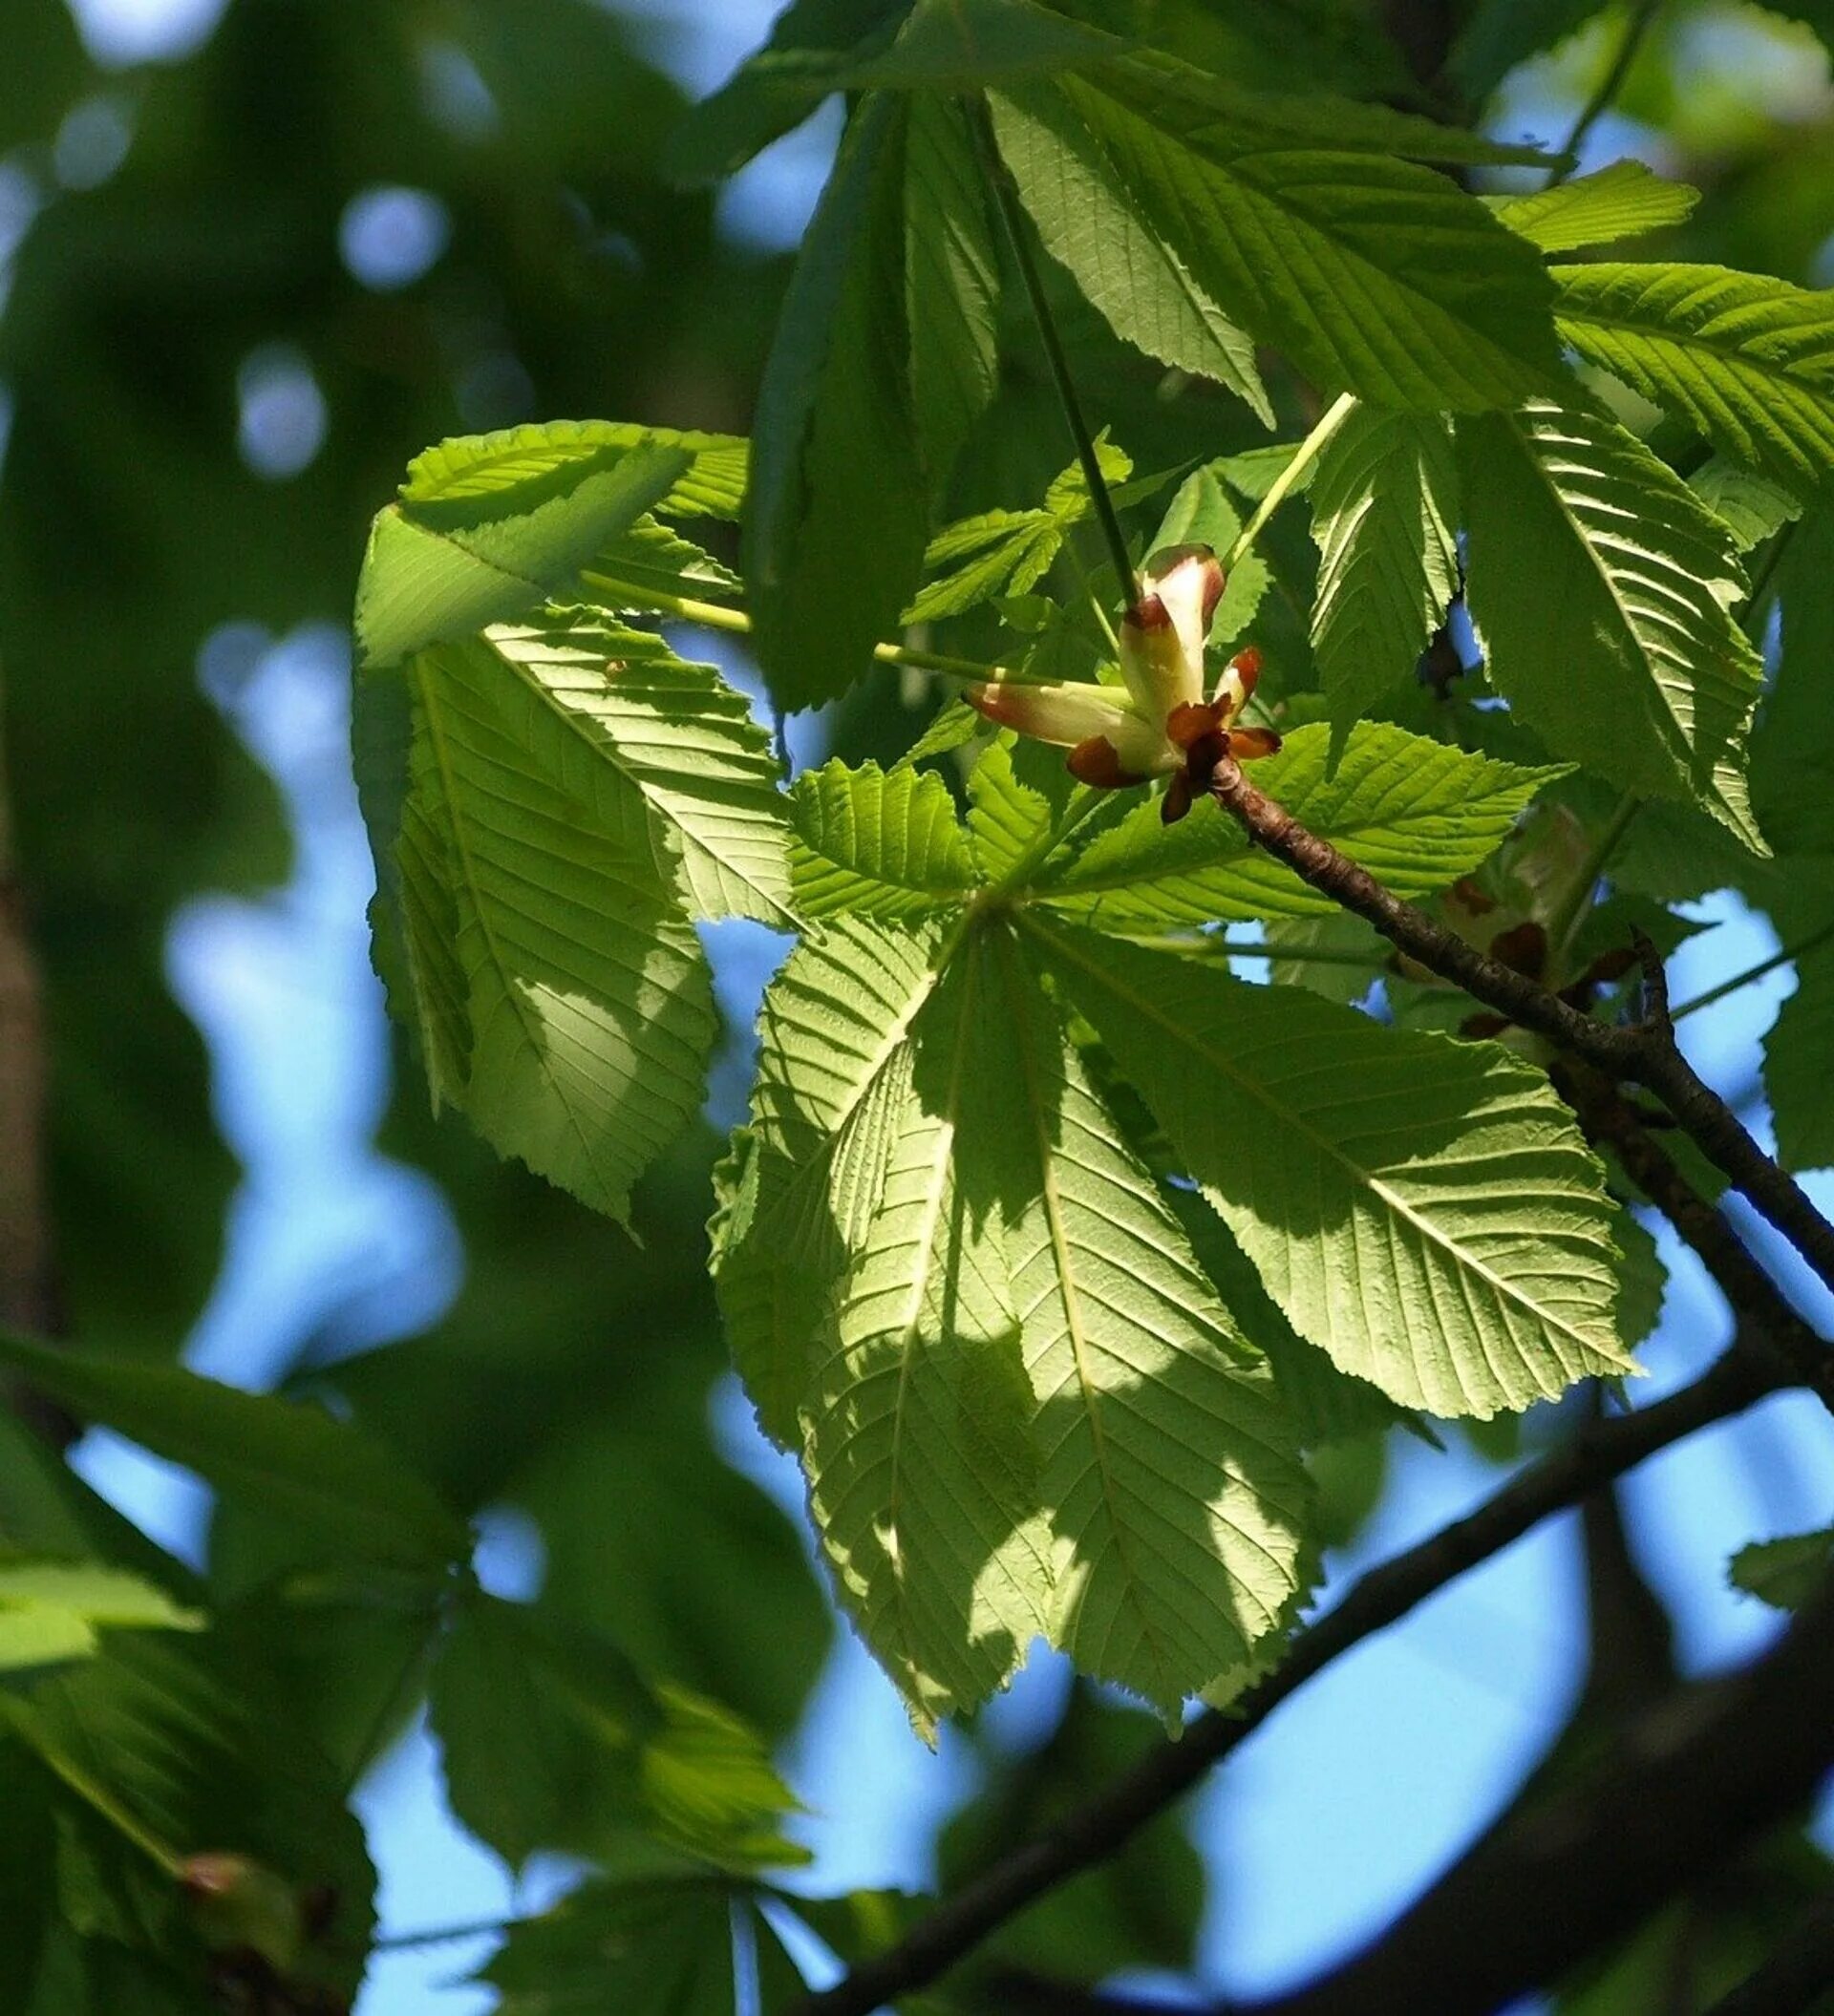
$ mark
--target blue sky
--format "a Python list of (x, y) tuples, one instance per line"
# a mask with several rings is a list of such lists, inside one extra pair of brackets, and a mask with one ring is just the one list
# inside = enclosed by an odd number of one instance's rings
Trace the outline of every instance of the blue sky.
[[(205, 646), (199, 672), (284, 790), (300, 846), (293, 881), (272, 898), (199, 900), (174, 924), (169, 966), (176, 989), (211, 1042), (219, 1119), (245, 1164), (223, 1279), (186, 1350), (199, 1369), (256, 1386), (272, 1377), (314, 1307), (386, 1284), (401, 1332), (434, 1317), (458, 1284), (463, 1259), (440, 1197), (426, 1178), (380, 1158), (370, 1138), (387, 1099), (388, 1048), (364, 935), (371, 869), (347, 770), (348, 640), (328, 627), (277, 640), (230, 625)], [(1217, 1874), (1204, 1965), (1216, 1985), (1246, 1995), (1290, 1984), (1370, 1933), (1501, 1807), (1566, 1715), (1583, 1663), (1577, 1537), (1569, 1520), (1551, 1523), (1314, 1681), (1245, 1748), (1196, 1801), (1193, 1822)], [(1685, 1662), (1701, 1671), (1748, 1655), (1775, 1627), (1766, 1612), (1725, 1589), (1724, 1560), (1744, 1539), (1825, 1523), (1834, 1508), (1834, 1453), (1813, 1402), (1791, 1395), (1651, 1463), (1627, 1489), (1644, 1565), (1674, 1610)], [(972, 1789), (966, 1747), (947, 1735), (933, 1756), (916, 1741), (889, 1687), (844, 1632), (784, 1765), (806, 1804), (821, 1886), (926, 1882), (933, 1823)], [(417, 1730), (373, 1772), (359, 1800), (381, 1871), (384, 1930), (394, 1936), (539, 1909), (568, 1877), (540, 1865), (521, 1884), (454, 1826), (440, 1797), (432, 1739)], [(1352, 1554), (1331, 1561), (1331, 1588), (1494, 1489), (1495, 1475), (1455, 1438), (1442, 1455), (1400, 1438), (1384, 1504)], [(774, 149), (723, 200), (728, 227), (759, 244), (795, 242), (834, 139), (831, 117)], [(711, 88), (761, 35), (774, 10), (762, 0), (650, 0), (656, 49), (694, 91)], [(223, 0), (85, 0), (75, 9), (100, 59), (120, 63), (184, 53), (211, 32)], [(464, 2016), (489, 1998), (449, 1984), (490, 1948), (476, 1939), (380, 1958), (359, 2005), (360, 2016)], [(81, 1457), (91, 1478), (180, 1552), (193, 1548), (203, 1498), (183, 1476), (99, 1434)], [(1645, 1352), (1652, 1392), (1682, 1382), (1722, 1345), (1727, 1327), (1694, 1261), (1665, 1243), (1674, 1279), (1661, 1326)], [(440, 222), (408, 192), (378, 192), (346, 220), (346, 257), (374, 284), (438, 255)], [(244, 442), (250, 458), (310, 456), (315, 388), (277, 350), (244, 384)], [(1793, 983), (1784, 971), (1684, 1024), (1690, 1053), (1710, 1081), (1727, 1086)], [(1683, 946), (1672, 968), (1679, 999), (1772, 949), (1765, 926), (1719, 902), (1714, 929)], [(709, 1400), (714, 1431), (731, 1460), (800, 1508), (796, 1476), (758, 1438), (730, 1381)], [(722, 995), (741, 1028), (777, 949), (765, 933), (716, 936)], [(1062, 1662), (1042, 1656), (993, 1712), (995, 1728), (1021, 1743), (1061, 1694)], [(511, 1528), (488, 1535), (480, 1570), (504, 1595), (527, 1595), (540, 1564)], [(1511, 110), (1515, 121), (1557, 131), (1564, 104), (1529, 95)], [(1593, 138), (1600, 159), (1637, 143), (1636, 130), (1607, 120)], [(696, 654), (730, 656), (695, 636)]]

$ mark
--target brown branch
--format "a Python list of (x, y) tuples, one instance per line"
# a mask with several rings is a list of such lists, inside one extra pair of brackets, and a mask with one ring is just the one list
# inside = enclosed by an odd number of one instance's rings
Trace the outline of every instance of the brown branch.
[[(1546, 1984), (1631, 1931), (1651, 1913), (1803, 1808), (1834, 1763), (1834, 1719), (1824, 1709), (1834, 1679), (1834, 1589), (1828, 1589), (1771, 1651), (1729, 1678), (1679, 1687), (1625, 1725), (1606, 1771), (1583, 1785), (1503, 1818), (1372, 1946), (1317, 1982), (1273, 2000), (1229, 2005), (1226, 2016), (1368, 2016), (1369, 2011), (1431, 2009), (1435, 2016), (1487, 2016), (1523, 1993)], [(1120, 2016), (1141, 2005), (1034, 1984), (1019, 2005), (1056, 2016)], [(1803, 1968), (1829, 1956), (1825, 1924), (1803, 1936)], [(1781, 1998), (1750, 2002), (1746, 2011), (1782, 2012), (1803, 2006)]]
[(1834, 1290), (1834, 1227), (1789, 1175), (1762, 1151), (1733, 1112), (1695, 1073), (1675, 1040), (1659, 961), (1647, 960), (1653, 1012), (1641, 1023), (1613, 1027), (1595, 1020), (1533, 981), (1481, 952), (1424, 912), (1392, 895), (1362, 868), (1303, 825), (1248, 781), (1233, 758), (1225, 758), (1214, 774), (1211, 794), (1261, 846), (1316, 890), (1363, 918), (1409, 956), (1524, 1028), (1534, 1031), (1614, 1079), (1638, 1081), (1662, 1098), (1678, 1124), (1759, 1211), (1792, 1242), (1830, 1290)]
[(1695, 1384), (1643, 1410), (1584, 1425), (1568, 1442), (1519, 1475), (1472, 1514), (1360, 1578), (1332, 1611), (1294, 1638), (1280, 1667), (1247, 1690), (1228, 1709), (1206, 1712), (1090, 1799), (944, 1900), (900, 1942), (858, 1965), (838, 1984), (804, 2000), (799, 2016), (863, 2016), (938, 1979), (1001, 1924), (1056, 1886), (1113, 1856), (1137, 1830), (1168, 1807), (1265, 1722), (1278, 1707), (1331, 1663), (1538, 1525), (1678, 1440), (1746, 1408), (1786, 1382), (1748, 1343), (1741, 1324), (1741, 1339)]
[(1595, 1146), (1609, 1149), (1640, 1190), (1666, 1216), (1735, 1308), (1770, 1307), (1762, 1330), (1762, 1347), (1780, 1355), (1793, 1382), (1806, 1386), (1834, 1412), (1834, 1354), (1805, 1321), (1791, 1311), (1726, 1218), (1699, 1196), (1611, 1081), (1580, 1063), (1556, 1062), (1550, 1075)]

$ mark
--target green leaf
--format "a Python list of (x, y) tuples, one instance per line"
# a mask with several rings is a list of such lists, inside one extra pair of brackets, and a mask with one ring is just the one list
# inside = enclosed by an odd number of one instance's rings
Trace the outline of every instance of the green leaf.
[(550, 708), (505, 681), (503, 661), (485, 640), (422, 651), (410, 668), (415, 712), (411, 786), (395, 852), (416, 1007), (434, 1099), (461, 1109), (492, 1144), (615, 1219), (625, 1219), (632, 1184), (696, 1110), (714, 1027), (706, 962), (693, 931), (657, 872), (648, 813), (631, 793), (603, 789), (610, 768), (588, 755)]
[(371, 668), (390, 667), (428, 644), (466, 636), (492, 622), (521, 614), (567, 584), (608, 540), (657, 505), (691, 465), (687, 454), (668, 448), (603, 448), (547, 467), (539, 479), (458, 487), (420, 503), (404, 500), (385, 507), (373, 520), (357, 593), (355, 622), (361, 656)]
[(1065, 267), (1119, 337), (1162, 362), (1222, 385), (1241, 396), (1267, 427), (1273, 425), (1273, 414), (1256, 366), (1253, 342), (1194, 276), (1184, 258), (1160, 232), (1135, 193), (1113, 175), (1100, 140), (1073, 106), (1055, 91), (1043, 89), (1021, 101), (997, 95), (992, 102), (998, 142), (1047, 252)]
[[(1241, 530), (1241, 519), (1227, 494), (1216, 464), (1195, 470), (1180, 486), (1147, 550), (1186, 543), (1205, 544), (1220, 555), (1229, 551)], [(1252, 621), (1270, 582), (1269, 567), (1258, 552), (1250, 549), (1234, 564), (1212, 621), (1209, 641), (1212, 647), (1226, 646), (1238, 638)]]
[(1546, 254), (1557, 254), (1678, 226), (1688, 219), (1699, 200), (1699, 192), (1687, 185), (1659, 179), (1641, 161), (1626, 159), (1598, 171), (1533, 193), (1483, 199), (1496, 216)]
[[(734, 1948), (733, 1886), (701, 1873), (665, 1870), (592, 1881), (542, 1917), (520, 1923), (477, 1978), (497, 1989), (499, 2016), (733, 2016), (740, 2005)], [(761, 1918), (748, 1911), (760, 1946), (776, 1944), (775, 1935)]]
[(759, 1021), (760, 1062), (753, 1093), (751, 1124), (729, 1169), (714, 1263), (719, 1300), (736, 1361), (767, 1432), (785, 1448), (800, 1441), (799, 1410), (809, 1386), (814, 1343), (828, 1314), (832, 1292), (883, 1186), (891, 1115), (904, 1096), (905, 1032), (932, 992), (954, 940), (934, 923), (889, 931), (857, 920), (838, 918), (806, 933), (765, 995)]
[(769, 40), (719, 89), (689, 111), (667, 139), (662, 165), (675, 180), (687, 184), (705, 183), (734, 173), (771, 142), (798, 125), (835, 89), (845, 71), (886, 47), (910, 10), (910, 0), (793, 0), (774, 21)]
[(769, 1423), (800, 1417), (814, 1501), (850, 1602), (920, 1722), (980, 1699), (1012, 1671), (1033, 1633), (1045, 1631), (1085, 1668), (1137, 1690), (1166, 1711), (1279, 1623), (1298, 1584), (1304, 1485), (1269, 1380), (1210, 1292), (1147, 1174), (1121, 1143), (1015, 944), (999, 926), (964, 921), (909, 934), (839, 921), (798, 950), (766, 998), (751, 1153), (727, 1226), (718, 1281), (741, 1366)]
[(1670, 1277), (1654, 1238), (1639, 1220), (1626, 1210), (1618, 1220), (1614, 1235), (1620, 1249), (1617, 1324), (1621, 1339), (1632, 1348), (1652, 1334), (1660, 1317)]
[(897, 760), (893, 770), (906, 769), (925, 760), (955, 751), (972, 740), (986, 725), (982, 716), (957, 695), (945, 701), (915, 742)]
[(1583, 356), (1689, 423), (1721, 452), (1757, 468), (1800, 495), (1834, 499), (1834, 291), (1810, 292), (1776, 279), (1710, 265), (1600, 265), (1557, 267), (1556, 321), (1563, 337)]
[(657, 505), (662, 517), (737, 519), (747, 482), (748, 443), (738, 436), (606, 421), (555, 421), (524, 424), (480, 435), (447, 438), (412, 460), (401, 490), (401, 502), (411, 507), (478, 503), (492, 498), (506, 518), (528, 514), (629, 455), (656, 452), (684, 456), (686, 468)]
[[(595, 601), (608, 607), (650, 610), (655, 606), (644, 591), (704, 600), (732, 600), (743, 586), (736, 573), (651, 514), (644, 514), (617, 534), (593, 556), (589, 567), (584, 571), (583, 588)], [(618, 586), (632, 591), (627, 600), (615, 593)]]
[(596, 810), (608, 831), (623, 832), (647, 810), (656, 874), (674, 888), (693, 915), (708, 919), (740, 916), (779, 926), (786, 923), (785, 799), (777, 788), (780, 769), (766, 732), (754, 722), (748, 704), (712, 667), (682, 661), (658, 635), (577, 611), (559, 612), (537, 626), (494, 626), (484, 640), (515, 687), (548, 710), (578, 746), (562, 753), (561, 783)]
[(1449, 434), (1442, 420), (1358, 408), (1330, 439), (1320, 456), (1312, 490), (1313, 537), (1319, 547), (1320, 570), (1312, 626), (1312, 642), (1338, 743), (1388, 690), (1409, 677), (1444, 614), (1459, 584), (1457, 472)]
[[(1829, 1083), (1829, 1059), (1834, 1056), (1834, 945), (1824, 943), (1797, 960), (1797, 988), (1783, 1004), (1764, 1042), (1764, 1087), (1773, 1111), (1780, 1162), (1791, 1171), (1834, 1166), (1834, 1095)], [(1786, 865), (1814, 880), (1810, 884), (1825, 891), (1834, 873), (1834, 856), (1819, 858), (1793, 857)]]
[(1731, 1585), (1779, 1609), (1798, 1610), (1806, 1606), (1819, 1594), (1834, 1558), (1834, 1527), (1749, 1544), (1733, 1557), (1728, 1571)]
[[(1782, 854), (1834, 856), (1834, 797), (1827, 785), (1834, 762), (1834, 511), (1812, 510), (1787, 534), (1774, 578), (1781, 604), (1780, 647), (1775, 678), (1752, 738), (1751, 785), (1753, 803), (1766, 834)], [(1791, 924), (1792, 941), (1813, 924)]]
[[(1481, 863), (1498, 845), (1533, 796), (1564, 772), (1505, 764), (1413, 734), (1392, 724), (1365, 722), (1354, 728), (1334, 774), (1329, 769), (1330, 731), (1321, 723), (1295, 730), (1277, 755), (1255, 765), (1256, 782), (1299, 820), (1367, 868), (1396, 893), (1415, 898), (1441, 889)], [(1039, 899), (1084, 923), (1110, 930), (1139, 931), (1261, 917), (1334, 915), (1334, 905), (1248, 841), (1242, 828), (1205, 797), (1182, 822), (1164, 826), (1157, 798), (1145, 798), (1054, 876), (1040, 877)]]
[(175, 1366), (44, 1348), (0, 1330), (0, 1361), (81, 1418), (105, 1425), (169, 1460), (194, 1470), (229, 1496), (244, 1496), (292, 1521), (319, 1542), (362, 1559), (433, 1574), (470, 1553), (465, 1524), (392, 1452), (317, 1409), (225, 1386)]
[[(1093, 517), (1093, 503), (1080, 464), (1073, 464), (1051, 481), (1042, 505), (1023, 510), (997, 509), (955, 522), (937, 534), (925, 551), (925, 572), (932, 577), (899, 618), (902, 625), (919, 624), (959, 615), (995, 598), (1024, 596), (1049, 572), (1070, 528)], [(1096, 444), (1098, 464), (1111, 489), (1124, 484), (1132, 473), (1132, 460), (1103, 435)]]
[[(1164, 95), (1162, 76), (1145, 65), (1104, 70), (1101, 86), (1078, 78), (1002, 88), (992, 95), (1003, 144), (1028, 203), (1052, 211), (1063, 150), (1094, 162), (1142, 227), (1169, 249), (1206, 299), (1260, 340), (1279, 348), (1327, 391), (1351, 390), (1375, 403), (1427, 412), (1511, 404), (1546, 385), (1559, 369), (1549, 315), (1552, 287), (1535, 252), (1448, 180), (1422, 166), (1354, 147), (1357, 122), (1347, 115), (1334, 145), (1323, 115), (1310, 131), (1290, 104), (1263, 122)], [(1029, 154), (1024, 138), (1042, 127), (1056, 144)]]
[(760, 386), (743, 551), (757, 654), (776, 700), (785, 710), (811, 705), (842, 691), (869, 666), (874, 644), (893, 627), (917, 584), (928, 529), (928, 500), (911, 391), (903, 191), (906, 106), (892, 96), (868, 95), (851, 119), (834, 170), (804, 239)]
[[(925, 96), (908, 107), (905, 173), (906, 211), (905, 252), (906, 316), (910, 343), (910, 395), (925, 465), (940, 486), (992, 402), (997, 388), (1000, 266), (984, 176), (961, 107)], [(928, 16), (921, 9), (910, 29)], [(897, 45), (902, 53), (910, 32)]]
[(37, 1666), (94, 1655), (100, 1647), (99, 1627), (197, 1631), (204, 1622), (198, 1612), (181, 1607), (163, 1591), (136, 1576), (102, 1562), (35, 1560), (0, 1555), (0, 1671)]
[(1554, 753), (1576, 760), (1630, 792), (1698, 801), (1754, 851), (1766, 851), (1750, 816), (1741, 761), (1743, 736), (1762, 680), (1759, 657), (1728, 611), (1745, 590), (1730, 533), (1671, 471), (1628, 432), (1591, 412), (1539, 403), (1519, 414), (1461, 419), (1458, 434), (1467, 541), (1467, 591), (1493, 684)]
[[(209, 1635), (160, 1633), (123, 1634), (108, 1642), (102, 1656), (65, 1666), (23, 1693), (0, 1698), (13, 1730), (57, 1781), (58, 1878), (64, 1917), (88, 1937), (185, 1964), (181, 1980), (201, 1972), (196, 1907), (187, 1908), (174, 1879), (188, 1857), (209, 1854), (240, 1864), (242, 1902), (259, 1905), (235, 1927), (241, 1945), (265, 1933), (265, 1957), (279, 1970), (274, 1992), (306, 2008), (347, 2002), (354, 1994), (373, 1926), (372, 1872), (338, 1773), (265, 1683), (261, 1659), (240, 1656)], [(327, 1920), (309, 1940), (299, 1913), (315, 1891), (324, 1897)]]
[(1388, 1029), (1301, 989), (1249, 987), (1207, 966), (1033, 922), (1050, 965), (1141, 1093), (1194, 1179), (1225, 1220), (1297, 1331), (1404, 1406), (1482, 1417), (1558, 1394), (1579, 1377), (1634, 1369), (1614, 1332), (1613, 1217), (1598, 1164), (1543, 1076), (1504, 1049)]
[(1288, 145), (1397, 157), (1403, 159), (1469, 165), (1555, 167), (1558, 159), (1534, 144), (1500, 142), (1472, 129), (1309, 87), (1297, 92), (1268, 91), (1241, 86), (1219, 66), (1204, 67), (1153, 47), (1121, 55), (1105, 67), (1103, 81), (1140, 104), (1160, 110), (1168, 124), (1183, 128), (1194, 120), (1205, 128), (1226, 126), (1254, 151)]
[(1376, 1434), (1415, 1418), (1367, 1380), (1339, 1369), (1327, 1353), (1299, 1335), (1267, 1291), (1256, 1269), (1221, 1218), (1200, 1197), (1176, 1189), (1168, 1197), (1200, 1263), (1231, 1316), (1255, 1347), (1267, 1353), (1283, 1408), (1302, 1447), (1310, 1450), (1364, 1435)]
[(1609, 0), (1480, 0), (1467, 15), (1452, 53), (1449, 70), (1475, 101), (1484, 101), (1516, 65), (1566, 40), (1605, 9)]
[(1041, 1487), (1052, 1526), (1058, 1594), (1054, 1638), (1085, 1672), (1120, 1683), (1169, 1714), (1180, 1700), (1241, 1661), (1284, 1623), (1304, 1578), (1303, 1528), (1310, 1495), (1270, 1378), (1215, 1296), (1147, 1171), (1128, 1150), (1014, 940), (1003, 933), (996, 944), (1019, 1072), (1000, 1087), (999, 1134), (1013, 1158), (1008, 1253), (1035, 1402)]
[(974, 1708), (1012, 1676), (1034, 1638), (1050, 1630), (1053, 1573), (1031, 1432), (1032, 1406), (1007, 1250), (1011, 1185), (1000, 1182), (1014, 1060), (1010, 1012), (982, 937), (976, 936), (911, 1023), (882, 1113), (873, 1184), (854, 1225), (834, 1315), (822, 1327), (801, 1416), (812, 1514), (844, 1598), (927, 1736), (942, 1715)]
[(798, 914), (813, 919), (847, 913), (890, 922), (962, 903), (980, 880), (949, 789), (937, 775), (904, 767), (885, 774), (872, 763), (853, 771), (837, 759), (798, 778), (792, 794), (793, 846), (792, 878)]
[(960, 94), (1001, 78), (1035, 73), (1050, 74), (1111, 58), (1128, 46), (1114, 36), (1022, 0), (920, 0), (889, 50), (847, 67), (839, 81), (847, 90), (883, 88)]
[(614, 1854), (632, 1830), (736, 1870), (800, 1859), (802, 1854), (780, 1837), (778, 1822), (793, 1801), (772, 1770), (760, 1740), (726, 1712), (682, 1690), (651, 1687), (618, 1646), (591, 1633), (474, 1590), (468, 1593), (441, 1645), (429, 1690), (434, 1726), (442, 1745), (453, 1807), (466, 1826), (516, 1865), (541, 1846), (601, 1857)]
[(1033, 848), (1042, 841), (1051, 824), (1052, 805), (1044, 794), (1020, 777), (1015, 767), (1016, 738), (1002, 733), (982, 752), (968, 778), (970, 809), (967, 820), (972, 850), (984, 880), (994, 884), (1016, 872)]
[(1745, 554), (1780, 531), (1783, 525), (1799, 518), (1804, 506), (1798, 498), (1762, 476), (1721, 455), (1712, 456), (1688, 477), (1689, 487), (1730, 530), (1738, 552)]
[(582, 567), (642, 538), (652, 508), (667, 517), (736, 517), (746, 483), (747, 445), (741, 438), (608, 422), (558, 422), (446, 440), (412, 462), (398, 500), (376, 515), (357, 593), (356, 625), (361, 654), (373, 667), (389, 666), (426, 644), (463, 636), (573, 588)]

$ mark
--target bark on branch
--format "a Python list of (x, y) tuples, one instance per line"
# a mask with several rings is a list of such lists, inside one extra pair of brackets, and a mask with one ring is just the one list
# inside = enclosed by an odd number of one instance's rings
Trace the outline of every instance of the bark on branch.
[[(1834, 1718), (1825, 1711), (1834, 1679), (1834, 1589), (1828, 1589), (1769, 1652), (1732, 1677), (1680, 1687), (1627, 1724), (1608, 1770), (1569, 1792), (1503, 1819), (1370, 1948), (1317, 1982), (1274, 2000), (1215, 2006), (1192, 2016), (1368, 2016), (1372, 2010), (1431, 2009), (1435, 2016), (1486, 2016), (1629, 1933), (1654, 1910), (1806, 1807), (1834, 1762)], [(1132, 2016), (1141, 2005), (1034, 1983), (1009, 1984), (1008, 2006), (1056, 2016)], [(1757, 1999), (1731, 2007), (1779, 2012), (1802, 2005), (1786, 1998), (1809, 1965), (1828, 1955), (1826, 1923), (1804, 1927), (1795, 1967), (1780, 1967), (1776, 2001), (1760, 1978), (1748, 1985)]]
[(1830, 1290), (1834, 1290), (1834, 1229), (1794, 1179), (1764, 1153), (1733, 1112), (1696, 1074), (1675, 1041), (1659, 961), (1648, 961), (1652, 1013), (1641, 1023), (1613, 1027), (1592, 1019), (1538, 984), (1481, 952), (1420, 909), (1395, 897), (1355, 862), (1306, 828), (1247, 779), (1239, 764), (1226, 757), (1214, 774), (1211, 793), (1255, 841), (1320, 893), (1363, 918), (1409, 956), (1526, 1029), (1532, 1030), (1617, 1081), (1637, 1081), (1661, 1097), (1679, 1125), (1759, 1211), (1792, 1242)]

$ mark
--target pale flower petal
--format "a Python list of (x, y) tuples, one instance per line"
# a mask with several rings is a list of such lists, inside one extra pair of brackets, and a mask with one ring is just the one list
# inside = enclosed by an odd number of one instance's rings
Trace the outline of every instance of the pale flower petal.
[(1224, 574), (1211, 549), (1204, 545), (1166, 548), (1153, 556), (1142, 575), (1141, 600), (1122, 616), (1120, 637), (1121, 671), (1140, 710), (1151, 719), (1162, 719), (1179, 705), (1202, 701), (1205, 684), (1204, 647), (1224, 585)]

